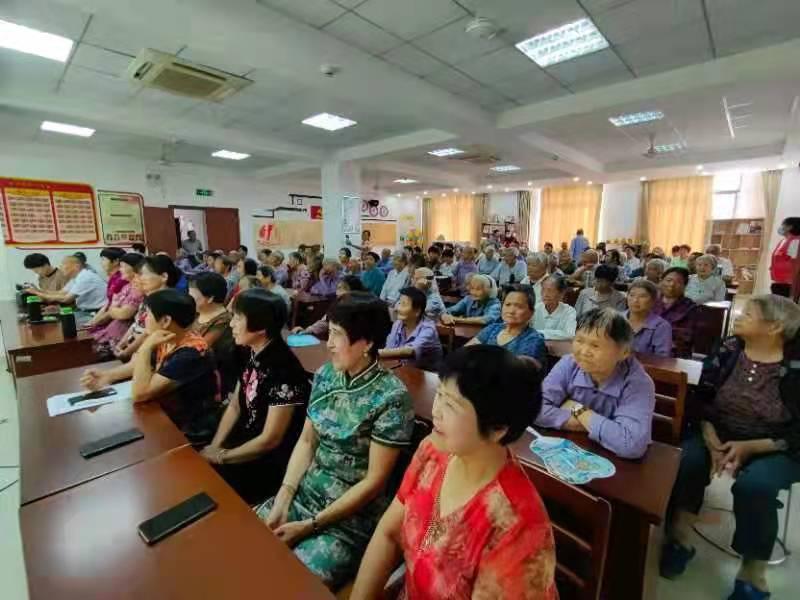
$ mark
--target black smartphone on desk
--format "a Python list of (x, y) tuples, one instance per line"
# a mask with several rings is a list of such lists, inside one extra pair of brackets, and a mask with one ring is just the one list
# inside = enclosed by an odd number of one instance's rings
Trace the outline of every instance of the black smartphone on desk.
[(86, 444), (81, 447), (79, 451), (82, 456), (87, 459), (141, 439), (145, 436), (139, 429), (133, 428)]
[(195, 495), (175, 506), (141, 523), (138, 527), (139, 534), (148, 545), (152, 545), (174, 533), (218, 508), (216, 502), (203, 492)]
[(110, 387), (104, 389), (90, 392), (70, 397), (67, 400), (72, 407), (82, 401), (94, 400), (112, 396), (117, 394), (117, 390)]

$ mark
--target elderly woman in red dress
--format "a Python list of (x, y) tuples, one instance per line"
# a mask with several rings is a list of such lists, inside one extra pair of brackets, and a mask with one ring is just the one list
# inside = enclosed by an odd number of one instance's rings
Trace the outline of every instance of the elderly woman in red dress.
[(556, 565), (553, 536), (549, 520), (538, 493), (506, 446), (518, 439), (539, 411), (541, 396), (537, 372), (501, 347), (481, 345), (461, 348), (447, 357), (440, 373), (442, 381), (433, 405), (434, 433), (420, 444), (398, 493), (378, 525), (362, 561), (350, 600), (379, 599), (389, 576), (402, 557), (406, 570), (402, 599), (465, 600), (478, 597), (496, 600), (552, 600), (558, 597), (553, 577)]

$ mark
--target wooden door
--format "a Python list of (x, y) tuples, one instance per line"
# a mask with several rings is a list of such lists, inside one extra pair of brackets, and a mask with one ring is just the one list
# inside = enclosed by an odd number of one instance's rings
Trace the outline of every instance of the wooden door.
[(176, 237), (174, 222), (174, 212), (172, 208), (168, 208), (144, 206), (144, 219), (146, 242), (148, 250), (152, 253), (164, 251), (174, 258), (178, 247), (178, 241)]
[(241, 244), (240, 237), (239, 218), (238, 209), (222, 208), (205, 208), (206, 232), (208, 240), (208, 250), (221, 250), (225, 252), (236, 249)]

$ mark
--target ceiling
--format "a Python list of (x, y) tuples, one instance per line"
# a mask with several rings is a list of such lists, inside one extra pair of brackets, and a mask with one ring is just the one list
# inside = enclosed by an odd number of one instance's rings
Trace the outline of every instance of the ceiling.
[[(0, 127), (5, 137), (128, 155), (157, 162), (166, 151), (168, 160), (215, 167), (254, 177), (306, 177), (318, 181), (321, 162), (346, 158), (364, 162), (364, 178), (375, 176), (388, 191), (421, 190), (391, 182), (400, 176), (418, 179), (420, 187), (516, 186), (579, 175), (603, 181), (653, 164), (642, 156), (653, 133), (658, 144), (684, 141), (687, 150), (657, 159), (661, 166), (781, 154), (792, 103), (800, 92), (797, 53), (800, 48), (800, 3), (796, 0), (397, 0), (142, 0), (135, 3), (99, 3), (95, 0), (2, 0), (0, 18), (79, 41), (68, 65), (0, 48)], [(252, 79), (252, 86), (217, 105), (136, 87), (123, 76), (133, 56), (146, 47)], [(513, 47), (517, 42), (562, 24), (589, 17), (611, 44), (606, 50), (542, 69)], [(443, 146), (482, 148), (502, 163), (519, 165), (521, 171), (502, 175), (491, 172), (488, 165), (431, 157), (426, 151)], [(95, 127), (98, 134), (87, 140), (40, 133), (37, 125), (45, 118)], [(300, 124), (304, 117), (326, 111), (357, 120), (357, 126), (329, 133)], [(664, 111), (664, 121), (618, 130), (607, 121), (610, 115), (656, 109)], [(500, 31), (491, 41), (466, 36), (464, 26), (476, 16), (492, 19)], [(723, 96), (733, 104), (749, 104), (742, 128), (732, 138), (722, 109)], [(209, 156), (220, 147), (252, 154), (246, 161), (223, 161)], [(320, 74), (320, 64), (335, 65), (341, 71), (333, 79)]]

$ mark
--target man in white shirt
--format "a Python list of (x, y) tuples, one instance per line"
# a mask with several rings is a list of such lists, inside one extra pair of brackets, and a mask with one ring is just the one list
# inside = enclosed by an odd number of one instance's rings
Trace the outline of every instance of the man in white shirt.
[(87, 311), (96, 311), (103, 307), (107, 300), (107, 283), (95, 272), (83, 267), (81, 260), (74, 256), (67, 256), (62, 260), (61, 269), (68, 279), (62, 290), (47, 293), (37, 289), (28, 290), (32, 293), (40, 297), (46, 302), (65, 304), (74, 304), (78, 310)]
[(503, 251), (503, 260), (491, 275), (495, 280), (499, 286), (503, 286), (515, 283), (519, 283), (527, 276), (527, 270), (525, 264), (517, 260), (519, 253), (516, 248), (505, 248)]
[(710, 244), (706, 249), (706, 254), (709, 254), (713, 256), (717, 259), (717, 267), (718, 273), (724, 280), (728, 281), (732, 279), (734, 275), (734, 268), (732, 263), (728, 258), (720, 256), (721, 247), (717, 244)]
[(561, 301), (567, 288), (566, 280), (562, 277), (556, 276), (548, 276), (542, 283), (542, 296), (535, 308), (532, 326), (544, 336), (546, 340), (560, 340), (571, 339), (575, 336), (577, 316), (573, 307)]
[(536, 302), (540, 302), (542, 294), (542, 283), (547, 276), (548, 260), (548, 256), (543, 253), (533, 253), (528, 256), (526, 260), (527, 274), (520, 283), (530, 285), (533, 287), (535, 294)]
[(407, 257), (402, 253), (396, 253), (393, 257), (393, 269), (388, 273), (380, 294), (380, 299), (387, 303), (391, 308), (399, 299), (401, 290), (406, 287), (412, 285), (410, 275), (407, 269)]

